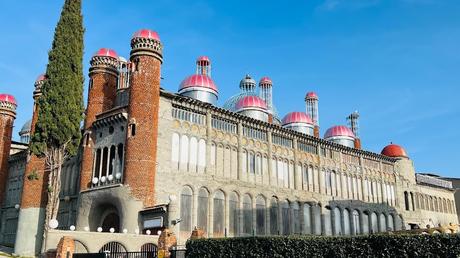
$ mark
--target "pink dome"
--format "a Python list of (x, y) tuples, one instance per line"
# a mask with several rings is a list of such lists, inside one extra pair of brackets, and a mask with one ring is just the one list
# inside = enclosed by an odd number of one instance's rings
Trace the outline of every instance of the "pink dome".
[(267, 109), (267, 105), (266, 105), (265, 101), (260, 98), (256, 96), (248, 96), (241, 98), (236, 104), (235, 108), (237, 109), (235, 110), (239, 110), (247, 108), (252, 108)]
[(408, 157), (408, 156), (406, 152), (403, 147), (400, 146), (395, 144), (389, 144), (391, 145), (387, 145), (381, 152), (383, 155), (391, 157)]
[(285, 125), (293, 123), (307, 123), (312, 125), (313, 124), (312, 120), (306, 113), (302, 112), (290, 112), (292, 113), (288, 113), (284, 118), (283, 117), (282, 124)]
[(110, 57), (118, 59), (118, 55), (117, 54), (114, 50), (107, 48), (101, 48), (93, 55), (95, 56), (106, 57)]
[(310, 99), (315, 98), (313, 99), (318, 99), (318, 95), (314, 92), (308, 92), (306, 95), (306, 99)]
[(160, 41), (160, 39), (158, 33), (154, 31), (147, 29), (141, 29), (133, 34), (132, 38), (141, 38), (154, 39)]
[(268, 77), (264, 77), (260, 80), (259, 84), (272, 84), (272, 80)]
[(13, 96), (9, 94), (0, 94), (0, 101), (4, 102), (8, 102), (15, 105), (17, 104), (15, 99), (14, 96)]
[(46, 79), (46, 75), (45, 74), (41, 74), (36, 78), (35, 83), (37, 83), (43, 81)]
[(348, 137), (355, 138), (355, 136), (351, 129), (346, 126), (338, 125), (340, 126), (334, 126), (328, 129), (325, 134), (324, 138), (329, 138), (333, 137), (342, 136)]
[(210, 59), (206, 56), (201, 56), (197, 58), (197, 62), (206, 62), (211, 63)]
[(180, 85), (179, 90), (180, 91), (181, 91), (185, 89), (195, 87), (209, 89), (214, 91), (218, 94), (218, 89), (214, 82), (213, 81), (209, 76), (200, 74), (196, 74), (188, 77), (183, 80)]

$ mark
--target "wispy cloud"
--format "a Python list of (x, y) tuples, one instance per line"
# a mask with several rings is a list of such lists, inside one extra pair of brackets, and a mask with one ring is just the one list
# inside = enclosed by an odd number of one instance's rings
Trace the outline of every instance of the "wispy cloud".
[(380, 0), (326, 0), (320, 4), (317, 9), (323, 11), (332, 11), (340, 9), (357, 10), (372, 7), (377, 5), (382, 1)]

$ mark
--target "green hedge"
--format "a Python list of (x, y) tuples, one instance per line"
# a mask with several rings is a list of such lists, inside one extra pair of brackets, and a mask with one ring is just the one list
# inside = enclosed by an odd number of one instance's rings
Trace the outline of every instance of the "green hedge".
[(187, 258), (249, 257), (287, 257), (291, 258), (300, 257), (408, 257), (460, 257), (460, 235), (457, 234), (453, 235), (439, 234), (437, 235), (375, 235), (351, 237), (316, 237), (312, 236), (270, 237), (227, 238), (217, 239), (205, 239), (191, 240), (187, 242)]

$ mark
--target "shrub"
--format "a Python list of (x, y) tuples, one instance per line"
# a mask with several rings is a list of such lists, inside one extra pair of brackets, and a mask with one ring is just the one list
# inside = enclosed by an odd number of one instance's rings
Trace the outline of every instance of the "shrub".
[(191, 240), (187, 242), (187, 258), (193, 258), (198, 257), (202, 258), (233, 257), (287, 257), (291, 258), (300, 257), (304, 258), (307, 257), (458, 257), (460, 254), (460, 235), (452, 235), (441, 234), (437, 235), (374, 235), (350, 237), (291, 236), (287, 237), (252, 237), (238, 238), (204, 239)]

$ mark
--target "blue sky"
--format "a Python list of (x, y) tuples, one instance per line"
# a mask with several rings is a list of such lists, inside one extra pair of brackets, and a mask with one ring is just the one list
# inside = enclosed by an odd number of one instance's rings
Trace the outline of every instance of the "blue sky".
[[(91, 56), (100, 47), (114, 48), (121, 56), (129, 57), (131, 35), (139, 28), (149, 28), (158, 31), (164, 45), (163, 87), (175, 92), (181, 80), (195, 70), (195, 57), (208, 54), (213, 63), (213, 77), (220, 90), (220, 104), (238, 91), (239, 80), (247, 73), (258, 79), (267, 74), (274, 82), (274, 102), (281, 114), (305, 110), (303, 97), (307, 91), (316, 91), (320, 98), (320, 112), (321, 134), (332, 125), (346, 123), (345, 116), (357, 109), (361, 114), (361, 136), (364, 149), (378, 152), (391, 141), (405, 147), (419, 172), (434, 172), (447, 176), (460, 176), (458, 167), (460, 115), (459, 93), (460, 83), (460, 18), (460, 2), (456, 0), (341, 0), (269, 1), (186, 1), (146, 0), (140, 1), (86, 0), (83, 5), (84, 23), (86, 28), (84, 65), (86, 74)], [(13, 94), (19, 103), (14, 139), (22, 124), (31, 117), (33, 81), (46, 67), (47, 55), (63, 1), (11, 1), (1, 0), (0, 33), (0, 92)]]

